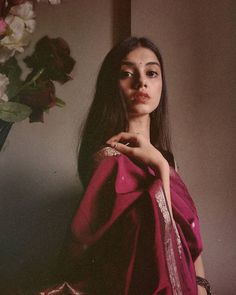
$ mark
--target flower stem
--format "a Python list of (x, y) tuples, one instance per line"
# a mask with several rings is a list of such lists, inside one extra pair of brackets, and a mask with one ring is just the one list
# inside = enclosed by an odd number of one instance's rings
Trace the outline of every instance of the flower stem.
[(17, 102), (18, 98), (17, 100), (17, 97), (24, 89), (33, 84), (35, 84), (35, 83), (37, 80), (42, 74), (45, 70), (44, 68), (40, 70), (28, 81), (29, 82), (24, 83), (22, 87), (18, 90), (16, 94), (15, 94), (13, 99), (10, 100), (16, 102)]
[(31, 84), (35, 83), (37, 79), (41, 76), (45, 69), (44, 68), (40, 70), (35, 74), (37, 75), (33, 76), (33, 78), (29, 81), (25, 83), (19, 91), (19, 92), (26, 87), (31, 85)]

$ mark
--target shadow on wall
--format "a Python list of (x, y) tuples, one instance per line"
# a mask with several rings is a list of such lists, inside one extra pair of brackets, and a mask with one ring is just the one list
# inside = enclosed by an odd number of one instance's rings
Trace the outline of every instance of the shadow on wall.
[(0, 294), (24, 294), (22, 293), (17, 293), (17, 290), (24, 290), (37, 289), (43, 286), (50, 284), (54, 281), (56, 272), (55, 266), (57, 262), (58, 256), (62, 248), (71, 220), (76, 209), (81, 195), (78, 198), (78, 193), (69, 189), (63, 191), (60, 196), (48, 196), (46, 200), (34, 203), (23, 201), (20, 207), (16, 197), (2, 201), (1, 228), (1, 234), (0, 243), (1, 247), (0, 268)]
[(122, 1), (118, 0), (113, 0), (112, 13), (113, 24), (112, 28), (113, 28), (112, 34), (113, 44), (115, 44), (131, 35), (131, 0)]

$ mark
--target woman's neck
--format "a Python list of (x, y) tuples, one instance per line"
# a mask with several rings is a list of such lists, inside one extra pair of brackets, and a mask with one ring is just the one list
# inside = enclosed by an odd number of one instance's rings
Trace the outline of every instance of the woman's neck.
[(149, 115), (145, 115), (145, 116), (134, 117), (134, 116), (129, 118), (129, 126), (128, 131), (132, 133), (138, 133), (143, 135), (143, 136), (149, 140), (150, 140), (150, 117)]

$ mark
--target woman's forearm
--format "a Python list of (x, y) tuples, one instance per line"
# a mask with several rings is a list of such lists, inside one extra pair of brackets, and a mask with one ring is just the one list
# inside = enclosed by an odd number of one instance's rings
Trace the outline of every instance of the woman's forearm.
[(205, 278), (205, 272), (203, 262), (202, 257), (203, 256), (199, 255), (194, 264), (195, 268), (196, 275), (201, 277)]
[[(202, 257), (203, 256), (199, 255), (194, 264), (196, 275), (197, 276), (204, 278), (205, 278), (205, 274), (203, 262)], [(199, 285), (198, 286), (198, 295), (207, 295), (207, 292), (205, 288)]]
[[(162, 181), (163, 187), (166, 197), (169, 209), (172, 219), (173, 223), (175, 222), (173, 217), (171, 201), (170, 186), (170, 168), (168, 162), (165, 160), (157, 162), (154, 168), (157, 168), (160, 174), (160, 176)], [(205, 274), (203, 262), (202, 257), (203, 256), (199, 255), (194, 264), (196, 275), (200, 277), (205, 278)], [(197, 286), (198, 290), (198, 295), (207, 295), (207, 292), (205, 288), (199, 285)]]

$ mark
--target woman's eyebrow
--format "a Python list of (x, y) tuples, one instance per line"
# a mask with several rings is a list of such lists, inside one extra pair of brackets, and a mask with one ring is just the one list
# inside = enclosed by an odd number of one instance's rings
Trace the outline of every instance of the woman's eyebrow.
[[(137, 64), (133, 62), (124, 60), (121, 62), (121, 65), (134, 66), (138, 65)], [(148, 61), (145, 65), (145, 66), (152, 65), (158, 65), (156, 66), (160, 67), (160, 63), (156, 61), (150, 61), (149, 63)]]
[(155, 61), (156, 62), (149, 62), (145, 64), (147, 65), (156, 65), (160, 67), (160, 63)]

